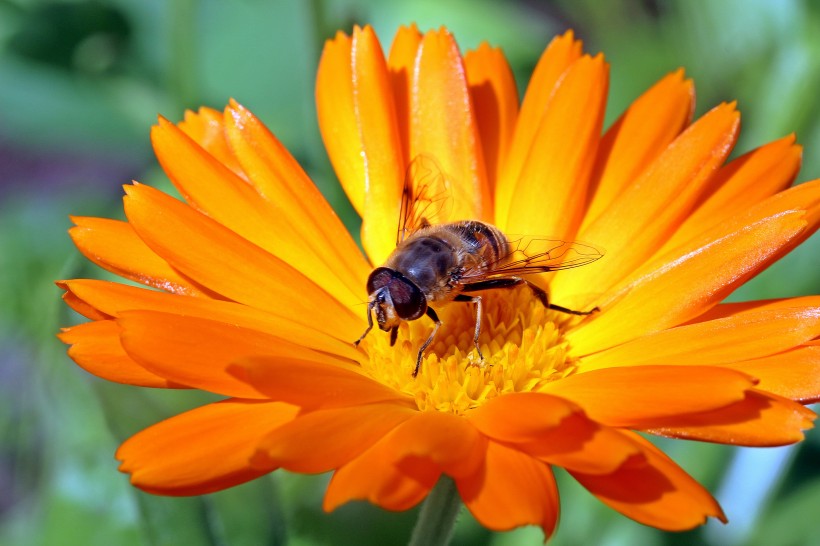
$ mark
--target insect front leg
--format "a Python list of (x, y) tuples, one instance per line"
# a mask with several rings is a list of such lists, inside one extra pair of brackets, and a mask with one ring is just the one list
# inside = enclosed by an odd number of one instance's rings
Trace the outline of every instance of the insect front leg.
[(424, 351), (431, 344), (437, 333), (442, 323), (433, 309), (428, 306), (426, 313), (426, 315), (432, 319), (435, 323), (433, 331), (425, 342), (421, 346), (418, 353), (416, 365), (412, 375), (415, 379), (419, 371)]
[(361, 341), (366, 337), (368, 333), (372, 330), (373, 326), (372, 312), (374, 305), (375, 307), (375, 302), (369, 302), (367, 309), (367, 315), (368, 327), (360, 337), (354, 342), (354, 346), (358, 346)]
[(485, 361), (479, 345), (479, 338), (481, 329), (482, 311), (482, 296), (467, 296), (460, 294), (454, 298), (454, 301), (467, 302), (472, 302), (476, 304), (476, 320), (474, 336), (474, 344), (478, 354), (482, 362)]

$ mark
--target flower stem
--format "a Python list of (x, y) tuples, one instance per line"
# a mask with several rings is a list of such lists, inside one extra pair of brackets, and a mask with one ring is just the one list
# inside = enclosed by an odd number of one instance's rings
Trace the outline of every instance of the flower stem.
[(461, 508), (461, 501), (454, 481), (443, 474), (422, 505), (419, 516), (409, 543), (410, 546), (444, 546), (448, 544), (452, 536), (456, 520)]

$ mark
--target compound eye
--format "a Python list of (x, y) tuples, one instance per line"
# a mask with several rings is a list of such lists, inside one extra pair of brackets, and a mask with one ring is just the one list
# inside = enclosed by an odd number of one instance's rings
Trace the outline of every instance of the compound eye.
[(381, 267), (373, 270), (369, 275), (366, 288), (369, 295), (388, 285), (395, 276), (395, 272), (386, 268)]
[(427, 306), (426, 299), (418, 287), (404, 279), (395, 279), (388, 288), (393, 305), (397, 315), (404, 320), (414, 320), (419, 318), (427, 311)]

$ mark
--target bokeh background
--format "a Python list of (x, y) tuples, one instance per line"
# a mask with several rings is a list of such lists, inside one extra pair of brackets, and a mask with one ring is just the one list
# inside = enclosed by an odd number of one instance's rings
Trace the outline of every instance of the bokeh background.
[[(319, 138), (313, 101), (314, 74), (324, 39), (355, 24), (371, 23), (388, 45), (397, 26), (414, 21), (423, 29), (447, 25), (467, 50), (486, 40), (505, 49), (522, 90), (541, 51), (554, 34), (573, 27), (590, 52), (604, 51), (612, 67), (608, 121), (655, 80), (683, 65), (696, 82), (698, 115), (722, 101), (738, 99), (744, 124), (736, 154), (795, 131), (806, 152), (800, 182), (820, 176), (820, 3), (810, 0), (560, 1), (422, 0), (396, 3), (379, 0), (234, 0), (1, 0), (0, 5), (0, 545), (119, 545), (400, 544), (407, 541), (416, 513), (387, 513), (364, 504), (351, 504), (328, 516), (319, 510), (327, 476), (297, 476), (281, 472), (234, 489), (205, 497), (177, 499), (153, 497), (133, 489), (116, 469), (113, 452), (120, 441), (140, 428), (204, 401), (198, 393), (151, 391), (100, 382), (72, 364), (54, 333), (77, 320), (61, 303), (54, 279), (105, 275), (80, 258), (66, 234), (70, 214), (121, 217), (121, 185), (133, 179), (163, 187), (168, 186), (152, 155), (147, 134), (158, 113), (178, 121), (186, 109), (205, 105), (220, 108), (233, 96), (261, 117), (307, 169), (355, 233), (359, 223), (338, 187)], [(566, 476), (560, 474), (563, 514), (554, 545), (808, 545), (820, 542), (820, 433), (814, 430), (800, 447), (754, 450), (681, 442), (663, 442), (666, 451), (719, 497), (731, 521), (680, 534), (662, 533), (627, 520), (600, 504)], [(820, 293), (820, 239), (816, 236), (732, 297), (739, 300)], [(494, 534), (480, 528), (465, 511), (460, 518), (453, 544), (541, 544), (541, 530), (530, 528)]]

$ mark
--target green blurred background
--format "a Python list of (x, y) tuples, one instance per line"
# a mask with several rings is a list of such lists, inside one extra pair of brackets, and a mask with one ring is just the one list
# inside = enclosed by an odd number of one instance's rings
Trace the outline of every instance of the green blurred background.
[[(141, 428), (203, 401), (198, 393), (149, 391), (101, 382), (72, 365), (53, 333), (76, 320), (61, 303), (53, 279), (104, 276), (78, 256), (66, 234), (70, 214), (121, 217), (121, 185), (132, 179), (167, 187), (149, 148), (148, 131), (158, 112), (177, 121), (186, 109), (205, 105), (220, 108), (233, 96), (261, 117), (305, 166), (354, 231), (358, 222), (338, 187), (319, 139), (313, 102), (313, 80), (323, 41), (339, 29), (349, 32), (353, 23), (372, 23), (386, 45), (399, 25), (416, 21), (422, 29), (447, 25), (465, 50), (486, 40), (505, 49), (522, 89), (540, 53), (554, 34), (573, 27), (591, 52), (603, 51), (612, 64), (609, 121), (656, 79), (682, 65), (696, 82), (699, 114), (724, 100), (738, 99), (743, 118), (740, 152), (795, 131), (806, 152), (800, 181), (820, 177), (820, 3), (811, 0), (559, 1), (421, 0), (395, 3), (373, 0), (306, 1), (130, 0), (65, 1), (0, 0), (0, 545), (128, 545), (399, 544), (407, 541), (416, 513), (387, 513), (364, 504), (349, 505), (328, 516), (319, 510), (327, 476), (297, 476), (281, 472), (234, 489), (202, 498), (168, 499), (139, 493), (117, 471), (112, 455), (119, 441)], [(552, 545), (702, 544), (797, 545), (820, 544), (820, 434), (812, 432), (798, 448), (750, 450), (683, 442), (663, 442), (667, 452), (719, 496), (731, 522), (681, 534), (658, 533), (615, 514), (561, 474), (563, 519)], [(732, 297), (746, 299), (820, 293), (820, 239), (816, 236)], [(481, 529), (465, 511), (460, 518), (453, 544), (541, 544), (541, 531), (531, 527), (497, 535)]]

